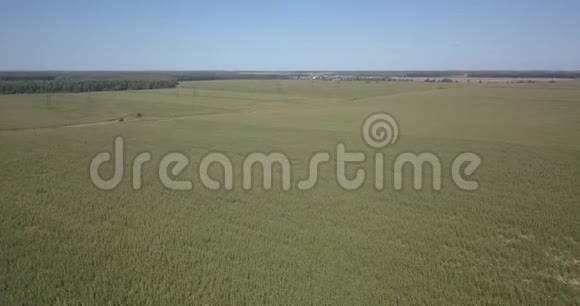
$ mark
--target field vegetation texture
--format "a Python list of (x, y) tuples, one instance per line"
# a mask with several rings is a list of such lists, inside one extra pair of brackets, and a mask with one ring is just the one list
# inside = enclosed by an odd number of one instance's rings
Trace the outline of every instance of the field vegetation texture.
[[(254, 303), (441, 304), (580, 304), (580, 81), (533, 84), (482, 84), (398, 82), (342, 82), (299, 80), (229, 80), (181, 82), (177, 88), (110, 92), (0, 95), (0, 304), (115, 304)], [(371, 180), (354, 192), (338, 187), (333, 162), (321, 165), (318, 185), (310, 191), (282, 191), (277, 179), (272, 190), (265, 191), (258, 182), (249, 192), (241, 187), (241, 160), (254, 151), (287, 153), (292, 163), (292, 183), (307, 176), (310, 155), (321, 150), (332, 152), (338, 142), (345, 143), (349, 151), (365, 151), (368, 159), (361, 165), (372, 178), (374, 150), (364, 144), (359, 130), (364, 119), (373, 112), (388, 112), (396, 118), (401, 129), (398, 142), (384, 149), (386, 173), (392, 173), (392, 160), (401, 152), (435, 152), (443, 162), (443, 190), (415, 190), (407, 183), (402, 191), (395, 191), (387, 174), (385, 191), (376, 191)], [(111, 151), (115, 135), (125, 137), (125, 177), (118, 187), (108, 192), (97, 189), (89, 178), (89, 163), (98, 152)], [(200, 159), (209, 152), (222, 152), (234, 161), (235, 178), (233, 191), (212, 191), (202, 186), (196, 174)], [(171, 191), (160, 184), (157, 168), (162, 155), (176, 150), (190, 156), (191, 163), (179, 178), (193, 179), (193, 191)], [(473, 177), (481, 184), (478, 191), (464, 192), (451, 183), (449, 161), (466, 150), (480, 154), (484, 161)], [(152, 152), (153, 159), (144, 166), (142, 189), (134, 192), (130, 175), (132, 158), (144, 151)], [(357, 165), (347, 171), (353, 175)]]

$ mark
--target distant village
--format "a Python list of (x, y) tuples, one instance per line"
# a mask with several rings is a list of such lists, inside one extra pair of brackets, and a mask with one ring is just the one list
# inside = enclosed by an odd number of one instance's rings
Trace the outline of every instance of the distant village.
[(441, 77), (411, 76), (389, 76), (373, 75), (351, 74), (316, 72), (303, 74), (288, 75), (289, 79), (304, 80), (309, 80), (332, 81), (336, 82), (345, 81), (364, 81), (368, 83), (375, 82), (421, 82), (444, 83), (538, 83), (553, 83), (560, 81), (574, 80), (576, 78), (548, 77), (511, 77), (493, 76), (483, 77), (471, 76), (467, 74)]

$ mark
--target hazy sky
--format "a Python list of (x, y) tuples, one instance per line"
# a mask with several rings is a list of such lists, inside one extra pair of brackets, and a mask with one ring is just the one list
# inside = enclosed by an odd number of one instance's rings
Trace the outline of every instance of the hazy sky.
[(449, 69), (580, 69), (580, 1), (489, 0), (485, 1), (302, 1), (104, 1), (0, 1), (0, 70), (185, 70), (208, 69), (243, 70), (392, 70)]

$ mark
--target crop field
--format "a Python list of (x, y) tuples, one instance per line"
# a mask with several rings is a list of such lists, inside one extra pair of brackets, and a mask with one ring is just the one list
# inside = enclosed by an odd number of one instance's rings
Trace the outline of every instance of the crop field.
[[(226, 304), (331, 304), (580, 304), (580, 81), (515, 84), (276, 80), (182, 81), (177, 89), (79, 93), (0, 95), (0, 304), (134, 304), (156, 305), (197, 303)], [(387, 112), (397, 120), (400, 132), (397, 142), (383, 149), (386, 173), (393, 173), (393, 159), (402, 152), (434, 152), (442, 161), (442, 188), (414, 190), (410, 175), (401, 191), (392, 188), (392, 176), (385, 176), (386, 189), (376, 190), (372, 180), (375, 149), (364, 144), (360, 129), (366, 117), (377, 112)], [(257, 182), (249, 191), (242, 188), (242, 159), (252, 152), (281, 152), (288, 156), (292, 166), (292, 189), (281, 189), (280, 169), (275, 167), (273, 188), (267, 191)], [(124, 137), (124, 176), (118, 187), (103, 191), (94, 185), (89, 175), (89, 163), (99, 152), (112, 152), (115, 136)], [(232, 160), (234, 167), (233, 190), (211, 190), (203, 186), (196, 174), (201, 159), (210, 152), (221, 152)], [(344, 143), (348, 151), (365, 152), (366, 161), (348, 165), (347, 174), (354, 177), (357, 168), (366, 170), (368, 180), (357, 190), (345, 190), (337, 184), (334, 161), (337, 143)], [(191, 162), (176, 178), (194, 182), (192, 191), (169, 190), (160, 182), (158, 170), (161, 157), (170, 152), (182, 152)], [(483, 163), (471, 177), (479, 182), (478, 190), (465, 192), (452, 183), (449, 168), (454, 156), (467, 151), (479, 154)], [(331, 161), (321, 165), (317, 184), (311, 190), (300, 191), (295, 183), (308, 176), (310, 156), (322, 150), (331, 153)], [(152, 159), (143, 166), (141, 189), (133, 190), (131, 177), (132, 161), (141, 152), (151, 152)], [(103, 165), (103, 177), (112, 176), (112, 164)], [(214, 178), (223, 175), (219, 168), (210, 168)]]

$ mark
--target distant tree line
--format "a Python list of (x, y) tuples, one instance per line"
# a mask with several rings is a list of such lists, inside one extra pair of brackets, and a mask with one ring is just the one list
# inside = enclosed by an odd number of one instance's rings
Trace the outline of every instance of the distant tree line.
[(4, 81), (0, 81), (0, 94), (20, 94), (43, 93), (49, 93), (68, 92), (73, 93), (97, 91), (111, 91), (134, 90), (149, 89), (170, 88), (174, 88), (178, 85), (178, 81), (174, 79), (155, 80), (151, 79), (135, 80), (119, 79), (105, 80), (107, 79), (91, 80), (29, 80)]
[(0, 81), (4, 81), (27, 80), (53, 80), (57, 77), (56, 76), (55, 74), (47, 73), (22, 72), (21, 72), (0, 72)]
[(467, 77), (482, 78), (496, 78), (500, 77), (507, 78), (543, 78), (566, 79), (573, 79), (580, 78), (580, 72), (576, 71), (480, 71), (476, 72), (471, 72), (467, 73)]
[(175, 88), (180, 81), (226, 80), (239, 79), (283, 79), (289, 77), (283, 74), (254, 72), (218, 71), (140, 71), (136, 72), (128, 71), (71, 71), (37, 72), (31, 71), (29, 72), (0, 72), (0, 94), (52, 93), (63, 92), (70, 92), (74, 93), (96, 91), (113, 91), (166, 88)]

